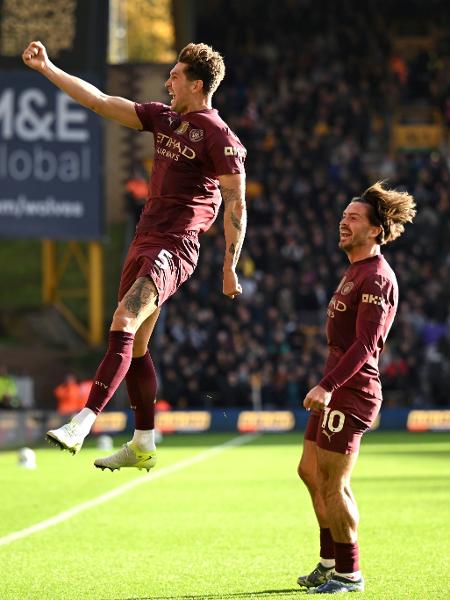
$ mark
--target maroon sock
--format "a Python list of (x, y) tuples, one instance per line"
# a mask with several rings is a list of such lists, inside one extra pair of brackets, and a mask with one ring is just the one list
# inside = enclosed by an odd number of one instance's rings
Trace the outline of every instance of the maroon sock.
[(357, 542), (353, 543), (341, 543), (335, 542), (336, 564), (335, 569), (337, 573), (351, 573), (359, 571), (359, 547)]
[(96, 372), (93, 383), (86, 406), (98, 415), (101, 412), (111, 398), (125, 376), (131, 363), (134, 334), (120, 331), (110, 331), (108, 349)]
[(334, 542), (329, 528), (320, 528), (320, 557), (324, 559), (335, 559), (335, 553)]
[(155, 401), (157, 386), (157, 382), (156, 373), (152, 359), (148, 351), (144, 356), (132, 359), (130, 366), (125, 378), (131, 407), (135, 412), (135, 428), (139, 430), (145, 430), (154, 429), (155, 411)]

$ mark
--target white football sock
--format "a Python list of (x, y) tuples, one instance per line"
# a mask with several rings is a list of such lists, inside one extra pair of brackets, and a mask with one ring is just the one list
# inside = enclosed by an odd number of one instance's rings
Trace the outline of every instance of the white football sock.
[(352, 581), (357, 581), (361, 579), (361, 572), (359, 571), (352, 573), (340, 573), (336, 572), (336, 574), (340, 576), (348, 579)]
[(96, 419), (97, 415), (91, 409), (87, 408), (83, 408), (82, 410), (73, 417), (73, 421), (75, 421), (79, 426), (82, 433), (87, 436), (90, 430)]
[(320, 562), (324, 568), (331, 568), (335, 567), (335, 559), (325, 559), (321, 557), (320, 558)]
[(156, 449), (155, 440), (155, 430), (137, 430), (136, 428), (131, 442), (135, 445), (142, 451), (151, 451)]

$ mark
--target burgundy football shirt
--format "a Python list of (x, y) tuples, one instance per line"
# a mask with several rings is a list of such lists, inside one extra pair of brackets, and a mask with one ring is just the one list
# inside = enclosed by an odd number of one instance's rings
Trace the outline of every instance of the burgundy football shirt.
[(161, 103), (152, 102), (143, 104), (135, 103), (135, 109), (144, 130), (154, 132), (155, 153), (150, 183), (150, 193), (137, 228), (137, 233), (147, 233), (182, 234), (188, 232), (202, 233), (210, 227), (217, 216), (221, 201), (221, 197), (217, 178), (219, 175), (244, 173), (244, 164), (246, 150), (238, 138), (220, 117), (216, 109), (207, 109), (180, 115)]
[(365, 392), (375, 398), (382, 399), (378, 364), (379, 358), (396, 313), (398, 302), (398, 286), (395, 274), (381, 254), (351, 264), (340, 283), (328, 306), (327, 333), (329, 352), (325, 370), (325, 376), (319, 384), (328, 391), (333, 391), (341, 387), (351, 388)]

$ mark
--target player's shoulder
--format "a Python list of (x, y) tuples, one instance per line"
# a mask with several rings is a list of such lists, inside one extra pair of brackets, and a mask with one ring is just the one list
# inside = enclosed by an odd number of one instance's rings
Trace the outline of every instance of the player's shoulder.
[(377, 261), (375, 261), (373, 272), (374, 276), (378, 278), (390, 281), (396, 283), (397, 279), (394, 271), (388, 262), (382, 254), (377, 255)]
[(370, 288), (373, 290), (381, 290), (386, 293), (390, 290), (396, 290), (398, 287), (397, 279), (395, 273), (383, 255), (380, 254), (372, 260), (367, 261), (360, 270), (360, 284), (366, 288)]
[(210, 108), (191, 113), (189, 116), (191, 117), (190, 120), (195, 122), (202, 123), (206, 126), (210, 127), (214, 129), (219, 128), (223, 128), (227, 127), (225, 122), (219, 114), (218, 109)]
[(194, 119), (196, 124), (204, 127), (207, 135), (211, 137), (217, 136), (230, 137), (235, 138), (240, 143), (238, 136), (235, 133), (222, 118), (216, 108), (208, 110), (202, 111), (195, 113)]
[(382, 254), (378, 254), (378, 255), (353, 263), (351, 267), (359, 275), (364, 278), (369, 276), (378, 275), (386, 277), (395, 277), (395, 274), (388, 262)]
[(151, 101), (148, 102), (135, 102), (135, 105), (147, 111), (150, 111), (154, 113), (163, 112), (173, 112), (170, 106), (161, 102)]
[(138, 115), (149, 116), (153, 118), (166, 117), (167, 119), (171, 115), (173, 116), (172, 120), (173, 124), (178, 117), (176, 113), (174, 113), (170, 106), (161, 102), (135, 102), (135, 108)]

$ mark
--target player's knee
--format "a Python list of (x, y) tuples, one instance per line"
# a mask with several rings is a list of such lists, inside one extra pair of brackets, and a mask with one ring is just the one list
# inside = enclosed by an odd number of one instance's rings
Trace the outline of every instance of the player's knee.
[(308, 488), (314, 488), (317, 484), (316, 477), (316, 473), (306, 464), (301, 461), (298, 465), (297, 469), (297, 473), (300, 478)]
[(321, 488), (322, 497), (324, 498), (325, 504), (327, 508), (331, 509), (335, 506), (342, 503), (345, 498), (344, 489), (342, 485), (336, 485), (329, 481), (327, 482), (323, 482)]
[(132, 316), (119, 305), (114, 314), (112, 320), (111, 329), (117, 331), (123, 331), (131, 333), (135, 333), (139, 325), (136, 318)]

